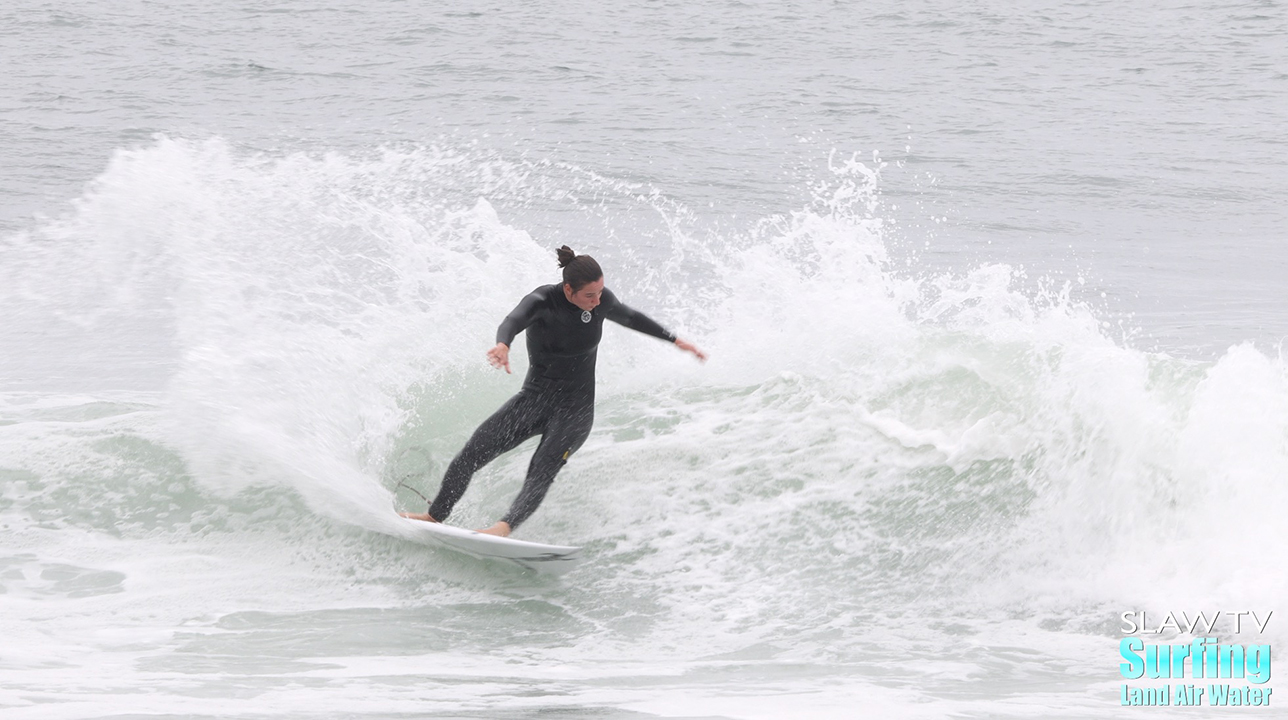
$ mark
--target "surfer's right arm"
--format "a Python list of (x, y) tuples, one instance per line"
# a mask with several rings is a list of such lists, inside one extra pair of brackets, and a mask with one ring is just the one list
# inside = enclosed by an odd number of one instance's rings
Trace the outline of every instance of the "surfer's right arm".
[(509, 350), (509, 346), (504, 343), (499, 342), (487, 352), (487, 359), (492, 366), (504, 370), (508, 373), (512, 373), (508, 358)]
[(524, 330), (536, 320), (544, 304), (545, 297), (540, 292), (545, 288), (538, 288), (524, 297), (499, 325), (496, 336), (496, 345), (487, 352), (488, 361), (493, 367), (505, 369), (507, 373), (511, 372), (508, 357), (510, 347), (518, 333)]

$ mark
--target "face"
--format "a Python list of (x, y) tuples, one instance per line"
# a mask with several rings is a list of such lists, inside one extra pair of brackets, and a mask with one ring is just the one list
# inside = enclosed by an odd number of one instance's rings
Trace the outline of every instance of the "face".
[(564, 283), (563, 288), (566, 298), (579, 309), (587, 311), (592, 310), (600, 304), (605, 282), (602, 277), (595, 281), (587, 284), (576, 292), (572, 292), (570, 285)]

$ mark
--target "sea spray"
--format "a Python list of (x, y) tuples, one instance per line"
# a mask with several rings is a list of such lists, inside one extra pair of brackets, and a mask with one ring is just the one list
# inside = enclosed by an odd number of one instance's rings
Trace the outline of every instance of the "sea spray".
[[(117, 374), (154, 387), (109, 422), (46, 427), (19, 404), (3, 434), (3, 465), (25, 489), (5, 496), (11, 524), (42, 523), (69, 506), (58, 522), (84, 533), (119, 533), (129, 542), (191, 542), (204, 553), (257, 553), (269, 568), (355, 578), (360, 595), (395, 604), (431, 588), (435, 597), (473, 597), (505, 628), (512, 597), (538, 597), (580, 657), (685, 658), (698, 642), (705, 654), (865, 662), (874, 646), (892, 651), (912, 636), (930, 643), (922, 659), (948, 665), (966, 659), (934, 638), (1025, 621), (1098, 633), (1095, 617), (1189, 592), (1198, 604), (1225, 596), (1275, 597), (1283, 582), (1229, 540), (1246, 525), (1272, 553), (1282, 500), (1283, 360), (1242, 345), (1212, 364), (1141, 352), (1124, 344), (1060, 277), (1036, 283), (1005, 263), (926, 273), (891, 241), (875, 170), (837, 159), (809, 202), (740, 229), (712, 230), (657, 191), (543, 163), (429, 148), (357, 156), (247, 156), (223, 144), (162, 140), (119, 156), (67, 218), (33, 229), (18, 247), (26, 284), (10, 298), (32, 317), (64, 318), (101, 342), (136, 349), (112, 319), (148, 316), (147, 368), (123, 361)], [(420, 504), (394, 488), (404, 480), (428, 494), (473, 427), (517, 388), (518, 377), (489, 370), (481, 358), (499, 321), (524, 293), (555, 278), (550, 229), (608, 227), (613, 235), (583, 237), (575, 249), (601, 255), (617, 294), (713, 352), (705, 366), (655, 340), (610, 328), (602, 348), (596, 430), (524, 531), (535, 538), (584, 544), (591, 560), (566, 590), (508, 588), (492, 598), (495, 581), (388, 539), (393, 510)], [(525, 447), (480, 472), (460, 508), (461, 523), (490, 522), (516, 492), (528, 457)], [(75, 292), (40, 291), (64, 266), (102, 278)], [(652, 217), (635, 246), (631, 220)], [(1212, 542), (1202, 523), (1220, 522)]]

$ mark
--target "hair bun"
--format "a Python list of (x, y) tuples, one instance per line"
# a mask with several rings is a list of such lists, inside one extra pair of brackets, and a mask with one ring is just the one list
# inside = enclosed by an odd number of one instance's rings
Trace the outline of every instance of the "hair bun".
[(575, 252), (565, 244), (557, 250), (558, 264), (560, 268), (567, 267), (573, 260), (576, 256)]

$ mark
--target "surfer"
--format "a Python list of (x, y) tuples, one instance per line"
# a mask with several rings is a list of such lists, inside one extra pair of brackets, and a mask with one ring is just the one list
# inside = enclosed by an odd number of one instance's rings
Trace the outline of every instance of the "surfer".
[(506, 537), (536, 510), (560, 469), (587, 439), (593, 423), (596, 353), (605, 319), (669, 342), (705, 361), (707, 356), (693, 344), (675, 336), (652, 319), (620, 302), (604, 285), (603, 271), (597, 261), (586, 255), (576, 255), (566, 244), (557, 251), (564, 283), (541, 286), (522, 299), (498, 327), (495, 344), (486, 354), (491, 365), (511, 373), (509, 351), (516, 334), (525, 330), (530, 366), (520, 391), (480, 425), (448, 467), (438, 493), (425, 513), (399, 513), (405, 517), (433, 522), (446, 520), (476, 471), (529, 438), (542, 436), (531, 460), (523, 486), (508, 511), (497, 523), (479, 532)]

